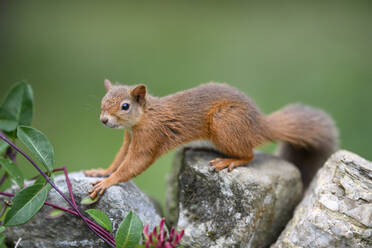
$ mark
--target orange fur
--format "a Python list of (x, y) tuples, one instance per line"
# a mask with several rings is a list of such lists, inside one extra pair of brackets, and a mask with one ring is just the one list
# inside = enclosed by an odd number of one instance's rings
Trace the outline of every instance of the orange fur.
[[(109, 90), (102, 101), (101, 120), (110, 127), (126, 129), (124, 144), (108, 169), (85, 171), (88, 176), (111, 176), (95, 183), (91, 191), (91, 197), (101, 194), (110, 186), (118, 183), (127, 181), (143, 172), (160, 156), (182, 144), (195, 140), (209, 140), (215, 144), (216, 148), (229, 157), (214, 160), (210, 162), (218, 171), (226, 167), (230, 170), (237, 166), (245, 165), (253, 159), (253, 148), (268, 141), (279, 140), (292, 145), (298, 149), (319, 148), (328, 154), (334, 150), (337, 139), (336, 130), (331, 119), (323, 112), (307, 107), (289, 107), (268, 116), (261, 114), (258, 108), (251, 99), (241, 92), (234, 88), (225, 84), (211, 83), (163, 97), (159, 98), (147, 94), (145, 85), (133, 86), (112, 85), (105, 81), (105, 87)], [(130, 104), (130, 110), (124, 110), (120, 107), (125, 103)], [(288, 149), (284, 149), (282, 153), (291, 161), (290, 157), (285, 154)]]

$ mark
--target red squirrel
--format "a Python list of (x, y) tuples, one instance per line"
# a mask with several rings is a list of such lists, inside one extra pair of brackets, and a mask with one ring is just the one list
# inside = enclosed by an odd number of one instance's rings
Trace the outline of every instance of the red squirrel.
[(113, 85), (109, 80), (105, 80), (106, 95), (102, 98), (100, 119), (104, 125), (114, 129), (125, 129), (124, 142), (111, 165), (106, 169), (96, 169), (85, 171), (86, 176), (108, 176), (107, 178), (97, 181), (89, 192), (91, 198), (102, 195), (107, 188), (118, 183), (128, 181), (141, 173), (154, 163), (157, 158), (182, 144), (197, 140), (209, 140), (223, 154), (229, 158), (218, 158), (209, 162), (218, 171), (226, 168), (230, 171), (239, 166), (247, 165), (254, 157), (253, 148), (270, 141), (281, 141), (278, 154), (285, 159), (297, 165), (300, 169), (305, 188), (309, 183), (316, 171), (336, 149), (338, 144), (338, 133), (333, 121), (326, 113), (320, 110), (299, 104), (289, 105), (269, 115), (262, 114), (254, 102), (242, 92), (226, 84), (218, 83), (207, 83), (194, 88), (163, 97), (154, 97), (147, 93), (146, 86), (141, 84), (132, 86), (122, 85)]

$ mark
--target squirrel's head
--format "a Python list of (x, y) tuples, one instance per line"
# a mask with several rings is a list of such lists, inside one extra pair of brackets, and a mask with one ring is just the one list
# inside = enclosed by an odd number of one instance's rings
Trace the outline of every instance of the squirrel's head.
[(106, 79), (104, 83), (107, 93), (103, 98), (101, 104), (101, 110), (100, 119), (103, 124), (111, 128), (123, 129), (130, 129), (138, 123), (142, 116), (143, 112), (146, 102), (146, 86), (141, 84), (133, 86), (117, 85), (113, 85), (110, 81)]

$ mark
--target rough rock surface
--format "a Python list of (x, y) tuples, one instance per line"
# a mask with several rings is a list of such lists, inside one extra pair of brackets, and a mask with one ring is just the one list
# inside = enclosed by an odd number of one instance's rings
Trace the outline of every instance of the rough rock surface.
[(266, 247), (274, 242), (292, 215), (292, 211), (300, 200), (302, 192), (302, 186), (300, 174), (295, 166), (274, 156), (262, 154), (256, 154), (255, 158), (248, 166), (236, 168), (231, 172), (224, 170), (219, 172), (213, 171), (208, 162), (213, 159), (222, 156), (215, 152), (186, 148), (178, 153), (171, 173), (168, 178), (168, 194), (167, 205), (169, 214), (168, 219), (172, 223), (177, 223), (177, 229), (185, 229), (185, 235), (181, 242), (184, 247), (208, 247), (212, 248), (223, 247)]
[[(27, 223), (24, 225), (8, 228), (6, 233), (7, 239), (16, 242), (21, 236), (22, 240), (19, 247), (36, 248), (55, 248), (78, 247), (83, 248), (106, 247), (83, 222), (82, 220), (72, 215), (68, 214), (55, 219), (49, 219), (45, 218), (46, 214), (50, 211), (51, 207), (44, 206), (42, 210)], [(149, 198), (142, 192), (138, 188), (133, 182), (126, 182), (109, 188), (97, 203), (89, 206), (81, 206), (82, 211), (91, 208), (100, 209), (107, 214), (113, 223), (114, 230), (116, 230), (121, 221), (125, 218), (129, 211), (135, 212), (144, 223), (149, 223), (153, 227), (159, 223), (161, 218)], [(69, 175), (73, 190), (77, 203), (83, 198), (87, 196), (88, 189), (91, 187), (90, 183), (99, 179), (97, 178), (86, 177), (82, 172), (68, 174)], [(60, 206), (68, 207), (67, 203), (62, 199), (53, 188), (46, 200)], [(55, 182), (62, 191), (68, 195), (68, 191), (65, 181), (64, 175), (60, 175), (55, 178)]]
[(292, 247), (315, 247), (320, 248), (327, 247), (351, 247), (355, 248), (364, 247), (372, 247), (372, 163), (361, 158), (353, 153), (345, 151), (339, 151), (332, 156), (318, 173), (311, 185), (304, 198), (295, 211), (294, 217), (288, 224), (273, 247), (277, 248)]

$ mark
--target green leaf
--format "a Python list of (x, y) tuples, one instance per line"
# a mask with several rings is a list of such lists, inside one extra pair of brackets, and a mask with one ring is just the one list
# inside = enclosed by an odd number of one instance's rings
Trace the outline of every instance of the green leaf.
[(131, 212), (129, 212), (129, 213), (124, 220), (120, 224), (115, 236), (116, 246), (118, 248), (134, 248), (138, 244), (140, 240), (142, 235), (143, 225), (141, 221), (138, 216)]
[(47, 137), (43, 133), (36, 129), (30, 127), (24, 126), (19, 126), (17, 129), (17, 136), (27, 147), (44, 165), (46, 169), (50, 172), (54, 169), (54, 150), (50, 142)]
[(10, 210), (9, 206), (8, 208), (7, 206), (6, 208), (3, 215), (1, 216), (0, 217), (0, 221), (3, 221), (5, 219), (6, 215)]
[(64, 215), (66, 213), (62, 210), (58, 209), (50, 209), (52, 210), (48, 212), (47, 217), (50, 219), (55, 219), (60, 217)]
[(12, 119), (13, 117), (5, 110), (0, 107), (0, 129), (6, 131), (6, 132), (10, 132), (15, 130), (18, 124), (18, 122), (17, 121)]
[(4, 244), (3, 243), (5, 239), (5, 235), (1, 233), (0, 236), (0, 244)]
[(30, 85), (24, 82), (19, 82), (12, 87), (5, 99), (0, 108), (0, 129), (10, 132), (16, 129), (17, 125), (30, 125), (33, 115), (33, 93), (32, 89)]
[(96, 222), (107, 230), (111, 232), (112, 232), (112, 224), (110, 220), (107, 215), (103, 212), (97, 209), (89, 209), (85, 211), (96, 221)]
[(1, 139), (0, 140), (0, 156), (4, 154), (7, 150), (9, 146), (8, 143), (7, 143)]
[(13, 199), (13, 203), (12, 207), (5, 217), (4, 224), (6, 226), (11, 226), (20, 225), (25, 223), (33, 217), (42, 207), (47, 197), (47, 193), (50, 188), (46, 187), (43, 187), (43, 185), (37, 184), (38, 185), (33, 185), (26, 188), (22, 190), (15, 195)]
[[(40, 176), (38, 176), (34, 183), (33, 184), (33, 185), (40, 184), (46, 187), (47, 187), (48, 192), (52, 187), (41, 174)], [(49, 177), (49, 178), (53, 183), (54, 179), (54, 175), (52, 173)]]
[(5, 231), (5, 227), (4, 226), (0, 226), (0, 233), (3, 233)]
[(95, 203), (99, 200), (99, 197), (98, 196), (92, 200), (90, 197), (91, 196), (86, 196), (88, 197), (83, 198), (80, 203), (82, 205), (91, 205)]
[(41, 175), (39, 175), (36, 180), (35, 179), (34, 185), (39, 184), (45, 185), (46, 181), (46, 179)]
[(22, 188), (24, 184), (24, 178), (18, 166), (9, 159), (1, 158), (0, 159), (0, 163), (1, 165), (4, 169), (18, 185)]

